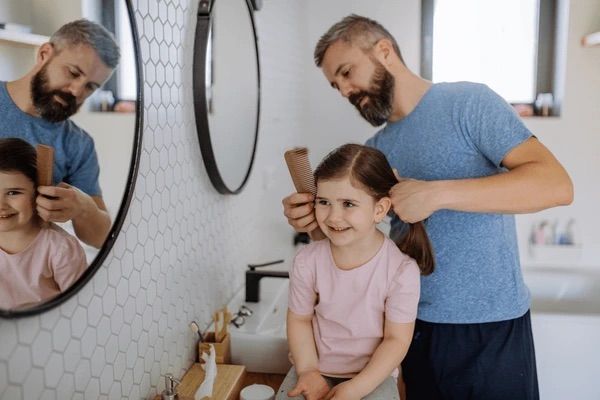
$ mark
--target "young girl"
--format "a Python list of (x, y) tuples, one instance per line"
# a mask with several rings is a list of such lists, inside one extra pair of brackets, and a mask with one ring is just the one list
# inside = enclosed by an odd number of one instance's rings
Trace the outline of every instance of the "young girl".
[(15, 138), (0, 139), (0, 308), (9, 309), (28, 307), (55, 296), (67, 288), (78, 279), (87, 266), (84, 252), (77, 239), (68, 234), (59, 227), (51, 223), (42, 223), (35, 210), (35, 203), (37, 182), (36, 155), (35, 149), (25, 141)]
[(355, 144), (347, 144), (333, 151), (323, 160), (314, 173), (317, 187), (315, 202), (315, 218), (326, 239), (314, 242), (302, 248), (297, 254), (291, 271), (287, 327), (288, 341), (294, 365), (281, 386), (277, 399), (304, 398), (309, 400), (328, 399), (398, 399), (399, 395), (394, 376), (411, 343), (419, 296), (420, 275), (433, 272), (433, 258), (429, 241), (422, 224), (413, 224), (397, 245), (376, 228), (390, 210), (391, 202), (388, 193), (397, 180), (391, 167), (382, 153), (372, 148)]

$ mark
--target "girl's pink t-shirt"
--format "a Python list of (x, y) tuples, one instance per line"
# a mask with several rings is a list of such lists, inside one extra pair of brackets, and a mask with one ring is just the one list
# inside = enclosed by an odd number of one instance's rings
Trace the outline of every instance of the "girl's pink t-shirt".
[(350, 270), (342, 270), (335, 265), (328, 240), (316, 241), (302, 248), (295, 257), (290, 276), (289, 309), (299, 315), (313, 315), (312, 322), (315, 342), (319, 358), (319, 369), (322, 374), (334, 376), (351, 376), (360, 372), (366, 365), (384, 337), (384, 320), (399, 323), (410, 323), (416, 320), (420, 289), (420, 271), (415, 261), (400, 251), (393, 241), (386, 237), (384, 242), (377, 254), (364, 265)]
[(87, 263), (84, 251), (77, 239), (56, 225), (51, 223), (41, 229), (37, 236), (27, 248), (17, 254), (9, 254), (0, 248), (0, 308), (11, 309), (32, 306), (42, 301), (48, 300), (65, 290), (75, 282), (87, 268)]

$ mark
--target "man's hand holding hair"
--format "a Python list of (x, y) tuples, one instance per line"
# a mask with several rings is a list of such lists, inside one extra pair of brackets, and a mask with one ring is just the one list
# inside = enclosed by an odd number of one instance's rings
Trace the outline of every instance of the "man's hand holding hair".
[(439, 209), (436, 203), (438, 196), (435, 187), (436, 181), (424, 181), (401, 177), (395, 169), (394, 170), (398, 183), (392, 187), (389, 194), (392, 201), (392, 207), (397, 216), (405, 223), (414, 223), (422, 221), (428, 218), (431, 214)]

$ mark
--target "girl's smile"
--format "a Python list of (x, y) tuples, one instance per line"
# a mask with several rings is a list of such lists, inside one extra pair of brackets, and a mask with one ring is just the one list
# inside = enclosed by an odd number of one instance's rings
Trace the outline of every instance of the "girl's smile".
[(350, 176), (338, 179), (323, 180), (318, 182), (315, 203), (315, 215), (320, 228), (330, 240), (334, 247), (362, 246), (373, 244), (373, 235), (376, 231), (375, 224), (379, 222), (382, 209), (371, 195), (364, 190), (353, 186)]
[(4, 219), (12, 217), (18, 214), (16, 213), (12, 213), (14, 214), (0, 214), (0, 218)]

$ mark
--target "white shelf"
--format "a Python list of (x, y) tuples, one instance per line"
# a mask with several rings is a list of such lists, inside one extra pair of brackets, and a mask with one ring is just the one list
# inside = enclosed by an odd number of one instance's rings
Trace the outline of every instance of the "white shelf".
[(582, 46), (587, 47), (600, 46), (600, 31), (598, 32), (590, 33), (582, 38)]
[(528, 250), (531, 260), (537, 263), (548, 264), (563, 263), (574, 264), (580, 261), (582, 252), (581, 246), (575, 245), (540, 245), (530, 244)]
[(15, 31), (0, 29), (0, 42), (9, 42), (15, 44), (26, 46), (31, 46), (36, 47), (41, 45), (44, 43), (49, 41), (49, 37), (47, 36), (40, 35), (29, 33)]
[(596, 244), (588, 243), (585, 245), (541, 245), (529, 244), (521, 254), (521, 264), (524, 269), (535, 268), (551, 269), (586, 270), (594, 271), (600, 273), (600, 245)]

